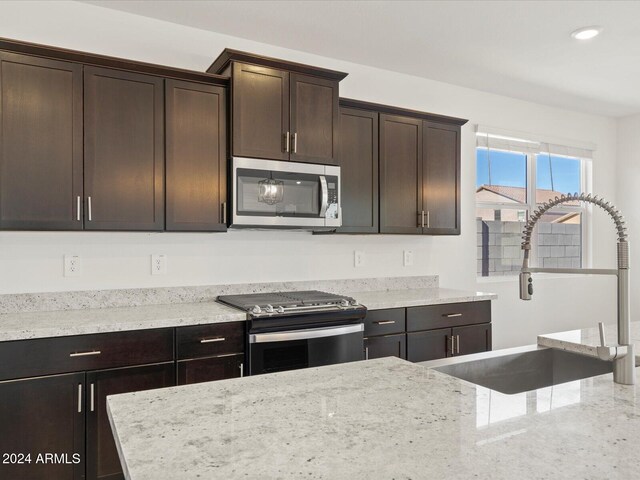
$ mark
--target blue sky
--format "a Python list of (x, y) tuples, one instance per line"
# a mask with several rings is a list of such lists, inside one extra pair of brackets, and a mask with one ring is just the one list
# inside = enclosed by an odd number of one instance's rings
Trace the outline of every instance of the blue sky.
[[(479, 148), (477, 152), (477, 186), (488, 184), (507, 186), (526, 187), (526, 156), (518, 153), (483, 149)], [(563, 193), (569, 193), (580, 192), (580, 160), (542, 154), (537, 156), (537, 187), (541, 189), (552, 189), (551, 174), (553, 174), (553, 189)], [(489, 153), (491, 157), (491, 182), (489, 182)]]

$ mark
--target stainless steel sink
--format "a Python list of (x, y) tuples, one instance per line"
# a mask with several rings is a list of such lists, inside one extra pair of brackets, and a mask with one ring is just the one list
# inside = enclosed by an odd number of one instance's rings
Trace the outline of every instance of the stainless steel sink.
[(441, 372), (496, 391), (507, 394), (514, 394), (551, 386), (612, 372), (612, 363), (596, 358), (560, 350), (548, 348), (454, 364), (437, 367), (433, 368)]

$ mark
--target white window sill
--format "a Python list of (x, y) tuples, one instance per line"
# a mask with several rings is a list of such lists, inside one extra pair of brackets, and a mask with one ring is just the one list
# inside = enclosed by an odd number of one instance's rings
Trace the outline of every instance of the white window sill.
[[(515, 275), (484, 277), (477, 276), (476, 279), (477, 284), (507, 283), (519, 283), (519, 275)], [(565, 278), (569, 275), (573, 277), (584, 278), (594, 276), (599, 276), (601, 275), (580, 274), (568, 274), (546, 273), (534, 273), (535, 277), (540, 280), (555, 279), (561, 279)]]

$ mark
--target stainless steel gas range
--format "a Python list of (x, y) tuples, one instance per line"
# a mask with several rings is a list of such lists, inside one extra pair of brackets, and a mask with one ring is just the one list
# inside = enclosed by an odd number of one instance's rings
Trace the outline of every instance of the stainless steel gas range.
[(364, 359), (363, 333), (364, 329), (363, 320), (366, 314), (366, 307), (357, 303), (353, 298), (319, 291), (285, 292), (231, 295), (219, 296), (217, 301), (245, 311), (249, 322), (247, 343), (249, 371), (251, 375), (355, 361)]

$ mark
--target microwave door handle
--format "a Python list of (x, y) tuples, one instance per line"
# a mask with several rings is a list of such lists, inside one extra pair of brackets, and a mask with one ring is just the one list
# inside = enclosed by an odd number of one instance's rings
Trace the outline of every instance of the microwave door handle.
[(319, 176), (321, 187), (321, 204), (319, 216), (320, 218), (324, 218), (326, 216), (326, 212), (328, 207), (328, 187), (326, 179), (324, 175)]

